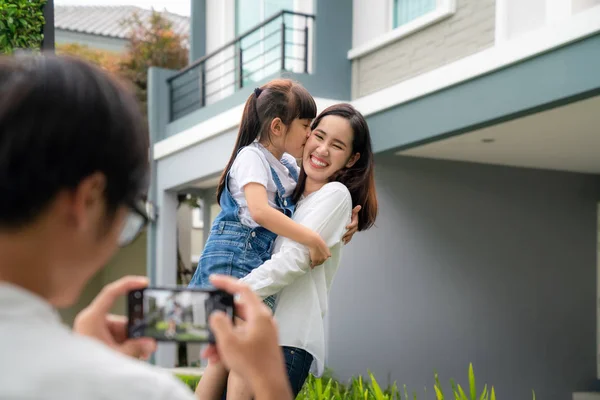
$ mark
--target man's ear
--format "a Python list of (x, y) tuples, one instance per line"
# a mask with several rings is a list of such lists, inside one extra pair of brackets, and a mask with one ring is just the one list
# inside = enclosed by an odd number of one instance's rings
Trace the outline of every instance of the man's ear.
[(104, 205), (106, 185), (106, 178), (103, 174), (98, 172), (91, 175), (82, 180), (72, 193), (71, 202), (72, 215), (78, 229), (84, 230), (88, 228), (91, 223), (92, 214), (102, 215), (104, 211)]
[(358, 161), (360, 157), (360, 153), (354, 153), (356, 154), (352, 155), (346, 164), (346, 168), (350, 168)]

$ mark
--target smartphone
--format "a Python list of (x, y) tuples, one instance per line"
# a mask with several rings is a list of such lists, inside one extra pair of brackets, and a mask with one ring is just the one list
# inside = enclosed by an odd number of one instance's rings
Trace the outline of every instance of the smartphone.
[(132, 338), (149, 337), (159, 341), (205, 343), (215, 343), (215, 339), (208, 325), (208, 318), (214, 310), (222, 310), (234, 321), (234, 299), (232, 295), (221, 290), (212, 289), (168, 288), (150, 287), (145, 289), (135, 290), (128, 293), (128, 337)]

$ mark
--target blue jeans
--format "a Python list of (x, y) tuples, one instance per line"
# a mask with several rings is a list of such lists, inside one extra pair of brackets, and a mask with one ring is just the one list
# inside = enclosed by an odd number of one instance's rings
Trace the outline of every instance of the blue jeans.
[[(295, 399), (303, 386), (308, 376), (313, 359), (312, 355), (304, 350), (292, 347), (283, 346), (282, 349), (284, 356), (288, 378), (291, 387), (294, 394)], [(227, 394), (226, 387), (221, 399), (226, 400)]]
[(301, 390), (308, 376), (313, 359), (313, 356), (305, 350), (297, 348), (283, 346), (282, 348), (284, 355), (288, 377), (295, 398)]

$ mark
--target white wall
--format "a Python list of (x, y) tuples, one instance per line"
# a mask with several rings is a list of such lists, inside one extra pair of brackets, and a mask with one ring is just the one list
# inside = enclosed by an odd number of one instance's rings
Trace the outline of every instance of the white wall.
[(391, 28), (391, 0), (353, 0), (353, 28), (352, 47), (355, 48), (368, 42), (388, 32)]
[[(235, 0), (207, 0), (206, 7), (206, 48), (207, 54), (209, 54), (233, 39), (235, 34)], [(235, 77), (234, 73), (226, 73), (234, 69), (234, 61), (224, 62), (234, 56), (234, 51), (233, 47), (221, 53), (220, 56), (208, 61), (206, 65), (207, 70), (214, 68), (213, 70), (207, 72), (206, 81), (209, 82), (206, 88), (207, 94), (215, 93), (215, 95), (207, 97), (207, 104), (213, 103), (233, 93), (234, 88), (231, 85)], [(220, 88), (226, 89), (221, 91)]]
[(529, 31), (543, 27), (545, 23), (546, 7), (546, 0), (504, 0), (506, 4), (506, 39), (510, 39)]
[(600, 0), (497, 0), (496, 19), (496, 42), (514, 39), (540, 28), (561, 24), (568, 20), (574, 15), (589, 10), (590, 8), (600, 6)]
[(580, 12), (592, 7), (599, 6), (600, 6), (600, 0), (572, 0), (572, 10), (573, 14)]

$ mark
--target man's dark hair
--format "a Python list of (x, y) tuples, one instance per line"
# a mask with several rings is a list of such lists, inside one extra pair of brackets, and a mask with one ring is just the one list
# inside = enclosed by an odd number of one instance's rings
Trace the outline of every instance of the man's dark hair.
[(87, 177), (97, 172), (103, 173), (106, 178), (106, 197), (108, 212), (112, 213), (121, 205), (131, 201), (146, 189), (148, 169), (148, 136), (147, 127), (133, 94), (97, 67), (76, 59), (52, 56), (26, 56), (22, 57), (0, 57), (0, 228), (18, 228), (33, 221), (41, 215), (60, 191), (74, 189)]

